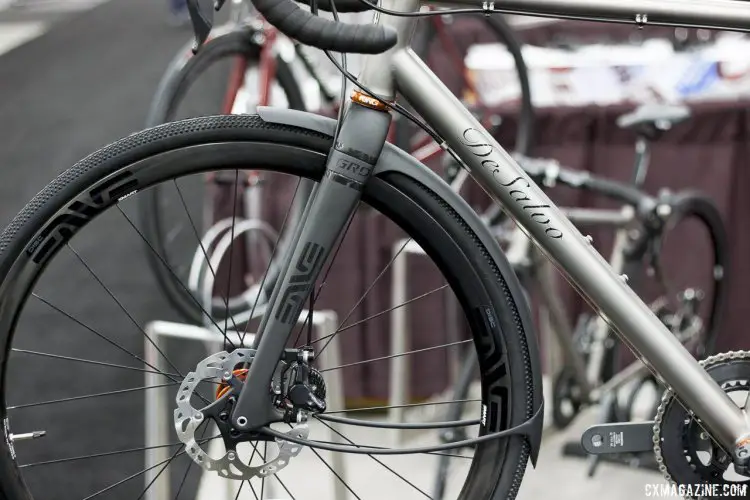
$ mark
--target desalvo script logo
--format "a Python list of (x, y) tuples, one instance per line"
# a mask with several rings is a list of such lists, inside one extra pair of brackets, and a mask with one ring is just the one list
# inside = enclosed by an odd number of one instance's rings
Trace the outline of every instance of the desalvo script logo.
[(510, 172), (503, 169), (495, 158), (500, 155), (478, 129), (468, 128), (462, 133), (462, 142), (470, 149), (471, 153), (481, 159), (482, 166), (490, 171), (503, 187), (510, 188), (509, 195), (528, 215), (531, 220), (543, 227), (545, 233), (549, 238), (560, 239), (564, 236), (561, 230), (553, 226), (548, 214), (550, 206), (534, 199), (529, 182), (523, 177), (519, 176), (514, 172)]

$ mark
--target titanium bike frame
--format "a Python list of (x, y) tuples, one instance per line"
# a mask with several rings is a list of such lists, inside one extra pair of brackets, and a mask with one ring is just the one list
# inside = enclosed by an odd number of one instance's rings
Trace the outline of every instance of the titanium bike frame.
[[(573, 369), (581, 391), (581, 399), (588, 403), (598, 402), (603, 394), (620, 387), (634, 378), (645, 373), (648, 368), (638, 359), (616, 374), (607, 383), (602, 383), (604, 357), (606, 352), (605, 344), (610, 335), (610, 325), (599, 316), (596, 320), (587, 363), (573, 343), (575, 330), (560, 298), (553, 266), (547, 259), (539, 260), (532, 242), (522, 230), (514, 226), (507, 241), (506, 257), (513, 268), (522, 267), (538, 262), (540, 267), (533, 272), (543, 305), (548, 310), (551, 329), (557, 340), (567, 364)], [(614, 229), (614, 239), (609, 261), (609, 265), (616, 274), (620, 274), (641, 260), (626, 256), (634, 241), (631, 231), (644, 231), (643, 223), (633, 206), (625, 204), (619, 209), (599, 209), (558, 207), (564, 216), (578, 228), (582, 229), (592, 227)], [(641, 156), (637, 156), (635, 172), (643, 172), (646, 167)], [(655, 207), (659, 204), (658, 200), (646, 197), (647, 203)]]
[[(548, 311), (552, 328), (568, 365), (572, 367), (581, 390), (583, 400), (589, 402), (597, 400), (602, 391), (598, 389), (602, 381), (602, 372), (606, 348), (604, 344), (609, 337), (610, 327), (599, 315), (596, 320), (588, 363), (584, 362), (582, 356), (574, 347), (574, 330), (557, 291), (555, 276), (549, 269), (550, 262), (542, 262), (537, 274), (538, 286), (544, 304)], [(632, 227), (636, 221), (643, 226), (634, 206), (625, 204), (619, 210), (559, 207), (564, 216), (578, 228), (593, 227), (615, 228), (614, 241), (609, 263), (615, 273), (620, 274), (634, 263), (625, 254), (633, 242), (629, 232), (633, 229), (641, 231), (645, 228)], [(513, 268), (537, 261), (532, 243), (523, 231), (514, 226), (508, 241), (506, 255)], [(635, 153), (631, 184), (636, 189), (642, 188), (650, 162), (650, 145), (648, 139), (640, 135), (636, 139)], [(542, 184), (552, 188), (557, 182), (560, 165), (553, 161), (548, 168)], [(646, 369), (644, 365), (637, 360), (638, 370), (628, 367), (623, 371), (631, 375), (617, 378), (615, 389)], [(656, 207), (658, 201), (645, 196), (649, 205)]]
[[(398, 31), (398, 44), (383, 54), (368, 56), (358, 82), (385, 101), (394, 101), (397, 89), (463, 162), (470, 174), (508, 213), (540, 249), (597, 308), (602, 316), (665, 386), (673, 389), (678, 399), (701, 421), (716, 442), (733, 455), (735, 462), (745, 464), (750, 456), (750, 424), (741, 410), (604, 259), (503, 148), (490, 136), (476, 119), (408, 47), (417, 19), (374, 14), (374, 21)], [(316, 187), (298, 225), (284, 263), (282, 278), (278, 282), (253, 344), (256, 353), (230, 420), (238, 429), (252, 431), (280, 419), (271, 403), (268, 389), (297, 320), (326, 261), (356, 209), (385, 142), (392, 117), (380, 100), (353, 93), (328, 159), (325, 176)], [(672, 25), (750, 31), (750, 5), (728, 0), (630, 0), (624, 3), (607, 0), (504, 0), (493, 2), (475, 0), (425, 1), (487, 9), (520, 14), (643, 24)], [(422, 7), (420, 0), (380, 0), (381, 7), (414, 14)]]
[[(565, 307), (560, 299), (555, 276), (549, 268), (551, 264), (545, 259), (534, 273), (543, 304), (548, 311), (552, 329), (568, 365), (573, 369), (582, 393), (582, 398), (587, 402), (595, 401), (600, 393), (605, 350), (605, 342), (609, 335), (609, 325), (598, 317), (596, 323), (589, 359), (587, 363), (576, 349), (574, 343), (574, 328), (565, 311)], [(630, 244), (628, 232), (632, 223), (638, 220), (635, 211), (631, 206), (626, 205), (620, 210), (572, 208), (560, 207), (561, 212), (577, 227), (602, 227), (615, 229), (615, 237), (609, 263), (615, 273), (621, 273), (626, 263), (625, 253)], [(522, 229), (514, 228), (505, 254), (513, 267), (536, 261), (533, 243)], [(628, 382), (630, 376), (621, 382)], [(638, 370), (632, 376), (636, 375), (642, 371)]]

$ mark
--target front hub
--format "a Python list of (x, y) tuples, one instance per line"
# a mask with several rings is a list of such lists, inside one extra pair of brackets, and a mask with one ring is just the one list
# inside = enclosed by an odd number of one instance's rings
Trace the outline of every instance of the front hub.
[[(176, 399), (177, 407), (174, 411), (174, 425), (179, 439), (186, 446), (186, 452), (194, 462), (206, 470), (215, 471), (222, 477), (239, 480), (244, 480), (272, 475), (288, 465), (290, 459), (300, 454), (301, 446), (292, 442), (270, 436), (257, 429), (249, 431), (236, 429), (232, 424), (230, 417), (247, 379), (248, 367), (252, 362), (256, 352), (251, 349), (236, 349), (230, 353), (222, 352), (211, 355), (199, 363), (194, 371), (187, 374), (179, 388)], [(269, 389), (268, 408), (257, 409), (266, 413), (267, 425), (276, 422), (287, 422), (294, 426), (286, 434), (293, 438), (306, 439), (309, 433), (306, 421), (310, 413), (319, 413), (325, 410), (325, 385), (319, 372), (308, 365), (313, 358), (311, 351), (287, 349)], [(237, 452), (237, 445), (244, 442), (254, 442), (274, 441), (279, 449), (277, 457), (258, 466), (243, 462)], [(223, 456), (217, 459), (208, 455), (201, 445), (209, 441), (196, 438), (197, 428), (208, 424), (207, 420), (212, 420), (219, 430), (225, 449)], [(201, 381), (216, 385), (213, 402), (203, 398), (196, 390)]]

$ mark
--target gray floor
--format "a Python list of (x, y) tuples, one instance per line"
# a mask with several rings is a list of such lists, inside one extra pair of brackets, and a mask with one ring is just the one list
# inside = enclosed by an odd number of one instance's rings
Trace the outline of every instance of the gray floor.
[[(581, 500), (586, 499), (631, 500), (646, 497), (653, 485), (665, 485), (662, 475), (654, 471), (602, 463), (593, 477), (588, 477), (588, 464), (587, 460), (561, 456), (561, 449), (566, 442), (579, 440), (581, 433), (597, 416), (589, 410), (564, 433), (547, 429), (536, 470), (529, 464), (518, 496), (519, 500), (554, 498), (556, 500)], [(358, 497), (341, 488), (341, 483), (322, 467), (318, 458), (308, 450), (304, 450), (280, 476), (286, 487), (294, 494), (306, 490), (313, 490), (322, 498), (333, 500), (376, 500), (384, 498), (416, 498), (414, 487), (395, 477), (381, 465), (375, 465), (369, 457), (348, 458), (342, 473)], [(408, 480), (430, 495), (437, 464), (436, 457), (419, 456), (379, 457), (383, 464), (403, 473)], [(251, 500), (256, 497), (246, 486), (240, 490), (237, 498), (238, 485), (230, 485), (212, 474), (203, 477), (198, 500)], [(453, 463), (449, 477), (453, 480), (446, 491), (446, 498), (455, 498), (467, 471), (458, 463)], [(359, 428), (347, 426), (345, 435), (356, 443), (371, 442), (376, 438)], [(292, 498), (273, 480), (269, 480), (266, 499), (278, 500)], [(311, 434), (322, 440), (334, 439), (333, 435), (326, 437), (328, 431), (320, 425), (311, 425)], [(432, 444), (419, 437), (412, 437), (401, 446), (417, 446), (421, 444)], [(321, 452), (324, 459), (333, 466), (332, 455)], [(378, 483), (377, 490), (367, 486)]]
[(525, 480), (518, 498), (524, 500), (547, 498), (562, 500), (596, 499), (619, 500), (629, 500), (646, 497), (646, 484), (664, 484), (662, 476), (656, 472), (640, 469), (632, 469), (617, 465), (602, 463), (593, 478), (587, 477), (588, 463), (584, 459), (561, 457), (561, 449), (564, 443), (573, 440), (579, 440), (581, 433), (589, 424), (594, 422), (594, 414), (589, 413), (573, 424), (571, 428), (561, 433), (550, 432), (545, 439), (537, 469), (528, 468)]

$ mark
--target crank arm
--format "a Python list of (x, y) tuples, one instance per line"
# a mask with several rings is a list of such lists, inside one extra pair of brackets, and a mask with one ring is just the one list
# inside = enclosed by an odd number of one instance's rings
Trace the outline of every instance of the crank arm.
[(585, 430), (580, 441), (585, 452), (594, 455), (647, 452), (653, 450), (653, 432), (654, 420), (653, 421), (639, 422), (615, 423), (595, 425)]

